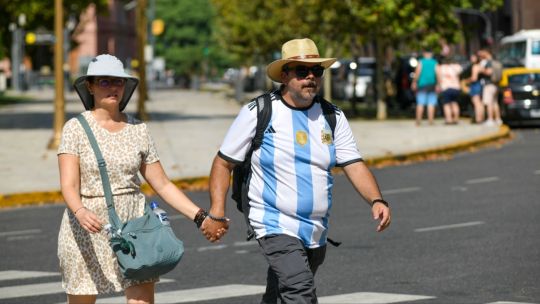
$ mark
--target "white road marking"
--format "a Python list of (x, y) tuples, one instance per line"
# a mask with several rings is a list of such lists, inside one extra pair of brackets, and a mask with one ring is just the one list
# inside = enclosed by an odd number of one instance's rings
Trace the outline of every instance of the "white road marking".
[(474, 184), (485, 183), (494, 182), (499, 180), (499, 177), (495, 176), (491, 177), (488, 177), (475, 179), (471, 179), (464, 182), (467, 184)]
[(358, 292), (356, 293), (344, 294), (332, 296), (319, 297), (319, 303), (324, 304), (331, 304), (335, 303), (346, 304), (375, 304), (407, 302), (412, 301), (431, 299), (436, 297), (418, 295), (398, 294), (384, 293), (362, 292)]
[(540, 175), (540, 170), (535, 170), (534, 173), (536, 175)]
[[(57, 282), (43, 283), (4, 287), (0, 287), (0, 299), (7, 299), (23, 297), (27, 297), (43, 295), (52, 294), (63, 293), (65, 292), (61, 286), (61, 282)], [(160, 279), (160, 283), (172, 282), (175, 280), (167, 279)]]
[[(191, 289), (156, 293), (155, 298), (155, 303), (165, 304), (172, 303), (181, 303), (206, 301), (211, 300), (228, 298), (252, 295), (261, 294), (265, 292), (265, 286), (259, 285), (248, 285), (233, 284), (229, 285), (225, 285)], [(98, 299), (96, 303), (105, 303), (109, 304), (118, 303), (125, 303), (125, 297), (121, 296), (122, 297), (114, 297), (102, 299)]]
[(453, 191), (456, 191), (465, 192), (469, 189), (467, 187), (459, 186), (454, 186), (450, 189)]
[(426, 232), (431, 231), (442, 230), (460, 228), (473, 226), (485, 224), (484, 222), (480, 221), (476, 221), (474, 222), (470, 222), (454, 224), (438, 226), (423, 228), (418, 228), (413, 231), (417, 232)]
[(487, 304), (539, 304), (537, 303), (523, 302), (519, 302), (503, 301), (496, 301), (498, 302), (494, 302), (486, 303)]
[(21, 230), (4, 232), (0, 232), (0, 237), (11, 236), (23, 235), (28, 234), (37, 234), (42, 232), (42, 230), (40, 229), (30, 229), (26, 230)]
[(225, 244), (220, 244), (222, 245), (209, 246), (201, 247), (197, 248), (197, 251), (200, 252), (214, 250), (220, 250), (225, 248), (229, 246)]
[(61, 286), (61, 282), (54, 282), (50, 283), (33, 284), (17, 286), (3, 287), (0, 288), (0, 299), (9, 299), (14, 298), (36, 296), (43, 295), (60, 293), (64, 292)]
[(385, 195), (397, 194), (404, 193), (416, 192), (421, 190), (421, 188), (419, 187), (408, 187), (410, 188), (406, 188), (394, 189), (386, 190), (382, 191), (382, 194)]
[(11, 270), (7, 270), (5, 271), (0, 271), (0, 281), (13, 280), (32, 278), (46, 277), (51, 276), (58, 276), (61, 274), (57, 272), (51, 272), (29, 271)]
[(258, 242), (256, 241), (245, 241), (241, 242), (234, 242), (234, 246), (240, 247), (251, 246), (258, 245)]
[(6, 240), (8, 241), (12, 241), (27, 240), (37, 238), (40, 236), (38, 235), (25, 235), (21, 236), (17, 236), (7, 237)]

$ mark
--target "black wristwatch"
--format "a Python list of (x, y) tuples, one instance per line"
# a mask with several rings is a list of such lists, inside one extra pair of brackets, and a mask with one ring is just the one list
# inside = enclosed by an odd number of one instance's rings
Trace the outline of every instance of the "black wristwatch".
[(371, 206), (372, 206), (376, 203), (378, 202), (383, 204), (387, 207), (389, 207), (389, 206), (388, 202), (387, 202), (381, 198), (379, 199), (375, 199), (371, 202)]

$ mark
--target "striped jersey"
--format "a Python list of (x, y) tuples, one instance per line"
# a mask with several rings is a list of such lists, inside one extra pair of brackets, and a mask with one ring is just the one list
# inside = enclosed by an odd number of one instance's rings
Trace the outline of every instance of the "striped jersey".
[[(331, 129), (324, 117), (320, 103), (314, 102), (308, 108), (294, 108), (285, 103), (277, 92), (271, 94), (272, 106), (272, 116), (265, 131), (261, 147), (253, 152), (251, 163), (252, 174), (250, 182), (248, 195), (250, 202), (249, 219), (257, 238), (272, 234), (286, 234), (300, 239), (307, 248), (315, 248), (326, 244), (329, 213), (332, 203), (332, 194), (333, 178), (330, 170), (336, 166), (342, 166), (362, 160), (348, 122), (343, 112), (336, 107), (336, 124), (333, 136)], [(239, 164), (244, 160), (256, 131), (257, 117), (257, 108), (255, 101), (244, 106), (228, 131), (220, 148), (219, 155), (227, 161)]]

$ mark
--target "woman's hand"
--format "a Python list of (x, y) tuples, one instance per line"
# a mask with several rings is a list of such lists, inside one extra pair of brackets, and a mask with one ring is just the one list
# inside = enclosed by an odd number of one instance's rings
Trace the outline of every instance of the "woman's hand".
[(97, 233), (101, 231), (102, 227), (102, 223), (96, 215), (91, 211), (85, 207), (81, 207), (75, 214), (75, 216), (83, 229), (90, 233)]

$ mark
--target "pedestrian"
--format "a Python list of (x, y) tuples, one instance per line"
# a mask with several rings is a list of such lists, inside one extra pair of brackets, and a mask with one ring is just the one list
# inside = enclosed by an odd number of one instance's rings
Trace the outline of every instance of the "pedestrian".
[(423, 56), (419, 61), (415, 71), (412, 86), (413, 91), (416, 91), (416, 124), (419, 126), (423, 118), (424, 107), (427, 107), (427, 115), (429, 124), (432, 126), (435, 114), (435, 108), (437, 104), (437, 99), (436, 86), (437, 82), (436, 75), (436, 71), (437, 61), (433, 58), (433, 54), (430, 50), (426, 50), (423, 52)]
[[(75, 117), (65, 124), (58, 153), (61, 188), (67, 207), (63, 215), (58, 238), (58, 255), (62, 279), (62, 285), (67, 294), (68, 303), (95, 303), (97, 294), (116, 292), (124, 290), (128, 303), (154, 303), (154, 284), (160, 279), (157, 277), (142, 281), (128, 280), (123, 278), (103, 226), (109, 222), (107, 207), (100, 175), (94, 153), (83, 128)], [(142, 216), (145, 208), (145, 196), (140, 192), (139, 172), (160, 197), (174, 208), (192, 220), (197, 219), (197, 225), (206, 225), (210, 220), (204, 219), (204, 211), (196, 205), (186, 196), (167, 178), (162, 167), (154, 144), (146, 124), (123, 112), (138, 83), (137, 79), (124, 72), (122, 61), (111, 55), (106, 54), (98, 56), (91, 60), (86, 74), (75, 81), (74, 86), (86, 110), (82, 114), (89, 124), (103, 153), (114, 197), (115, 210), (122, 222)], [(219, 222), (212, 226), (217, 227), (213, 240), (224, 234), (227, 228), (227, 222)]]
[(458, 100), (461, 93), (459, 76), (463, 69), (453, 58), (446, 58), (436, 67), (438, 85), (441, 91), (441, 100), (445, 122), (445, 124), (451, 125), (459, 123), (460, 111)]
[[(262, 252), (268, 263), (266, 291), (260, 303), (277, 303), (278, 298), (284, 303), (317, 303), (314, 279), (316, 270), (324, 261), (326, 249), (329, 214), (332, 203), (332, 192), (333, 180), (331, 169), (335, 166), (342, 167), (354, 187), (370, 205), (374, 219), (380, 220), (376, 231), (382, 231), (390, 225), (390, 211), (379, 190), (376, 180), (363, 161), (344, 113), (336, 108), (336, 125), (332, 134), (322, 110), (323, 99), (317, 94), (321, 88), (323, 72), (337, 59), (320, 57), (316, 45), (312, 40), (306, 38), (287, 41), (282, 47), (282, 58), (268, 65), (267, 74), (271, 80), (281, 84), (279, 89), (269, 94), (272, 101), (272, 116), (264, 135), (261, 147), (253, 152), (251, 159), (252, 173), (248, 189), (249, 207), (248, 219)], [(243, 107), (228, 131), (212, 166), (210, 178), (211, 212), (217, 216), (225, 216), (225, 198), (229, 185), (231, 171), (244, 160), (256, 130), (257, 109), (250, 103)]]
[(469, 94), (474, 110), (474, 116), (473, 123), (478, 124), (484, 122), (485, 107), (483, 103), (481, 98), (482, 92), (482, 85), (480, 79), (480, 69), (481, 71), (480, 60), (478, 55), (474, 53), (470, 55), (470, 76), (467, 81), (469, 84)]
[(493, 125), (501, 125), (502, 122), (498, 100), (498, 84), (493, 82), (492, 77), (493, 72), (494, 74), (494, 59), (490, 50), (484, 48), (478, 51), (478, 55), (481, 60), (480, 78), (483, 86), (482, 95), (482, 100), (486, 107), (486, 118), (485, 124), (490, 126)]

